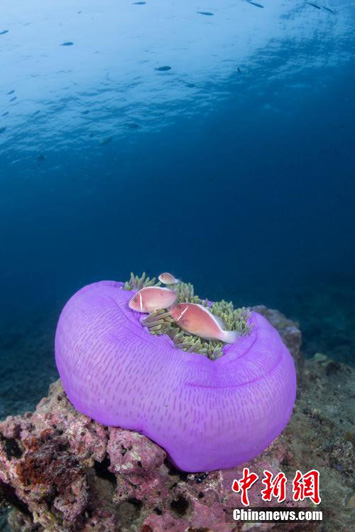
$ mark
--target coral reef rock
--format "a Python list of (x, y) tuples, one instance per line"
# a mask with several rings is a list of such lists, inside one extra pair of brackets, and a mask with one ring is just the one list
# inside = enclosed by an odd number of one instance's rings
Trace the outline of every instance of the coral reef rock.
[[(242, 477), (243, 466), (223, 471), (189, 474), (178, 471), (171, 465), (165, 451), (141, 434), (119, 428), (106, 427), (77, 412), (68, 401), (59, 380), (50, 386), (48, 397), (41, 400), (34, 413), (8, 418), (0, 424), (0, 478), (1, 530), (31, 531), (164, 532), (231, 532), (279, 530), (295, 531), (306, 530), (333, 531), (350, 530), (355, 505), (352, 481), (354, 470), (353, 455), (354, 435), (351, 423), (353, 416), (349, 402), (354, 381), (351, 368), (319, 355), (303, 363), (300, 352), (301, 334), (297, 326), (278, 312), (261, 307), (256, 307), (278, 330), (294, 357), (302, 383), (292, 420), (281, 436), (259, 457), (248, 463), (249, 469), (262, 476), (264, 468), (276, 473), (283, 471), (291, 480), (298, 468), (303, 472), (316, 468), (320, 471), (323, 523), (299, 522), (284, 524), (265, 523), (261, 524), (235, 523), (232, 518), (233, 509), (240, 506), (240, 496), (231, 490), (233, 479)], [(261, 484), (255, 484), (249, 492), (250, 506), (278, 505), (273, 501), (267, 504), (260, 499)], [(285, 506), (312, 505), (292, 502), (289, 482)]]

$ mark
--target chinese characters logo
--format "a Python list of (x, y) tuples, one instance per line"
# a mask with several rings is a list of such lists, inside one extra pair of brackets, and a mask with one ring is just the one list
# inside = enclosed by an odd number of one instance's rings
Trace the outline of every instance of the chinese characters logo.
[[(321, 500), (319, 493), (319, 472), (313, 469), (304, 474), (297, 470), (292, 482), (293, 501), (301, 501), (308, 499), (312, 501), (316, 505), (320, 504)], [(274, 476), (270, 471), (264, 469), (262, 483), (265, 487), (261, 491), (262, 501), (269, 501), (276, 499), (280, 503), (286, 500), (286, 489), (287, 479), (284, 473), (281, 472)], [(244, 506), (249, 506), (248, 490), (259, 480), (259, 476), (255, 473), (251, 472), (246, 466), (243, 470), (243, 474), (242, 478), (233, 480), (232, 489), (235, 493), (240, 493), (241, 497), (241, 501)]]

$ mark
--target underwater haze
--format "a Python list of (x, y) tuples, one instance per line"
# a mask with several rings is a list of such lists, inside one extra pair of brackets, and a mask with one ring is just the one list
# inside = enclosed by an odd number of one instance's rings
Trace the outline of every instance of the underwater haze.
[(0, 296), (0, 352), (1, 364), (0, 417), (33, 407), (57, 377), (53, 354), (54, 332), (58, 316), (67, 299), (83, 285), (102, 279), (127, 280), (131, 271), (153, 276), (167, 270), (194, 284), (197, 294), (212, 299), (229, 299), (238, 305), (266, 304), (301, 322), (306, 356), (318, 352), (351, 363), (355, 347), (355, 207), (355, 34), (355, 5), (353, 0), (269, 0), (133, 1), (118, 0), (38, 1), (3, 0), (1, 7), (0, 30)]

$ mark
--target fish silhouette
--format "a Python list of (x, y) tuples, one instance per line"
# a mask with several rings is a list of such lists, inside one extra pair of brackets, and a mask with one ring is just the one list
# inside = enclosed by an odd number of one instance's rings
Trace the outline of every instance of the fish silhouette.
[(165, 66), (163, 66), (155, 68), (155, 70), (161, 72), (165, 72), (171, 70), (172, 67), (171, 67), (167, 65)]

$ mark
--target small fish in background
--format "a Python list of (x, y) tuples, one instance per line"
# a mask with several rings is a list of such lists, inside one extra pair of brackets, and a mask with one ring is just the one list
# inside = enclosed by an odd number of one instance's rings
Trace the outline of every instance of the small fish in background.
[(207, 16), (213, 16), (215, 15), (211, 12), (199, 11), (196, 13), (202, 15)]
[(246, 0), (247, 4), (248, 2), (249, 4), (259, 8), (264, 8), (264, 6), (258, 3), (251, 0)]
[(103, 138), (100, 142), (100, 144), (105, 146), (106, 145), (110, 144), (113, 139), (113, 136), (109, 137), (107, 137)]
[(173, 275), (167, 272), (163, 272), (165, 273), (160, 274), (158, 278), (160, 282), (161, 282), (166, 285), (170, 285), (179, 284), (181, 281), (173, 276)]
[(204, 307), (202, 305), (190, 303), (178, 303), (178, 304), (169, 309), (169, 313), (178, 325), (184, 330), (189, 333), (200, 337), (207, 340), (219, 340), (228, 343), (234, 343), (239, 336), (239, 333), (235, 331), (228, 331), (224, 330), (224, 325), (222, 320), (215, 316)]
[(45, 155), (44, 154), (40, 154), (40, 156), (39, 154), (36, 160), (36, 168), (38, 168), (46, 159)]
[(157, 71), (162, 72), (166, 72), (171, 70), (173, 68), (167, 65), (164, 66), (161, 66), (154, 69)]
[(335, 14), (336, 12), (334, 10), (327, 7), (323, 5), (321, 7), (325, 10), (332, 14)]
[(328, 7), (320, 4), (318, 4), (311, 2), (307, 2), (307, 4), (319, 10), (323, 9), (324, 10), (332, 14), (335, 14), (335, 11)]
[(168, 288), (156, 287), (145, 287), (138, 291), (132, 298), (129, 303), (129, 308), (137, 312), (148, 313), (167, 308), (173, 305), (177, 298), (177, 294)]
[(4, 35), (10, 32), (8, 31), (10, 30), (4, 30), (0, 32), (0, 35)]
[(125, 127), (127, 127), (129, 129), (134, 130), (141, 129), (141, 125), (137, 124), (139, 123), (133, 122), (127, 122), (126, 124), (125, 122)]
[(69, 41), (63, 43), (59, 46), (73, 46), (74, 44), (73, 42)]

